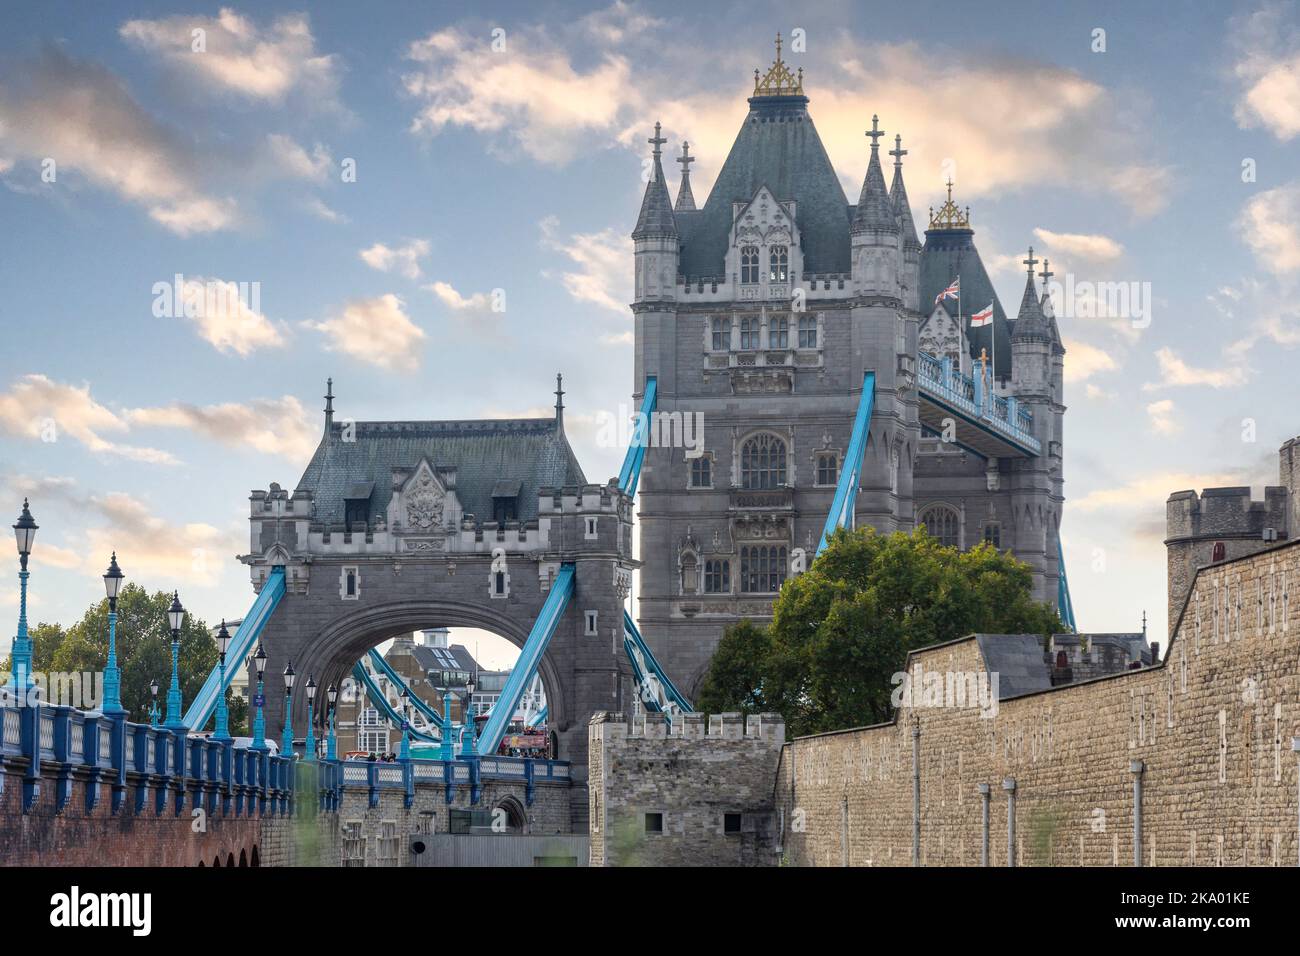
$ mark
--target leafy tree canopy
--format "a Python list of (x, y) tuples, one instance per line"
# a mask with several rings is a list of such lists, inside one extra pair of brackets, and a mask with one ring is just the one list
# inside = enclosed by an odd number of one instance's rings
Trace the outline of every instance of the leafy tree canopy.
[(792, 736), (878, 723), (889, 718), (893, 675), (903, 669), (909, 651), (974, 633), (1055, 633), (1062, 628), (1055, 606), (1031, 599), (1032, 573), (1028, 565), (984, 543), (966, 552), (940, 544), (920, 527), (912, 533), (879, 534), (873, 528), (837, 531), (808, 571), (785, 582), (774, 606), (773, 620), (766, 629), (744, 620), (725, 632), (702, 685), (697, 706), (703, 711), (779, 712)]

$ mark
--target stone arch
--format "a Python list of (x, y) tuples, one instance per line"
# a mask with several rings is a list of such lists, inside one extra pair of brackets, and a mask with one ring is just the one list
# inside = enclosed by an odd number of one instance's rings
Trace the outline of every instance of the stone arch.
[(248, 862), (247, 850), (245, 848), (241, 848), (238, 864), (239, 867), (244, 868), (248, 867), (249, 863)]
[[(522, 649), (533, 622), (497, 609), (502, 602), (475, 604), (441, 600), (403, 600), (363, 607), (329, 622), (293, 664), (298, 673), (315, 675), (318, 686), (340, 685), (351, 672), (353, 666), (366, 652), (389, 638), (432, 626), (481, 628), (500, 636)], [(559, 669), (549, 652), (543, 656), (538, 668), (546, 693), (549, 719), (561, 730), (567, 729), (574, 720)], [(292, 718), (296, 727), (305, 727), (306, 703), (302, 695), (294, 694)]]
[(260, 867), (260, 856), (258, 844), (254, 844), (251, 851), (250, 862), (250, 867)]
[(529, 823), (526, 811), (522, 803), (515, 796), (506, 796), (497, 802), (495, 808), (505, 810), (507, 817), (508, 832), (524, 834), (529, 833)]
[(264, 559), (265, 563), (272, 567), (279, 566), (287, 566), (291, 560), (291, 556), (286, 548), (281, 544), (277, 542), (269, 547), (264, 554)]
[(917, 515), (917, 523), (925, 527), (929, 535), (945, 545), (957, 547), (961, 546), (961, 514), (959, 509), (946, 502), (934, 502), (924, 506)]
[(236, 863), (233, 851), (228, 854), (227, 860), (225, 865), (230, 868), (235, 867)]

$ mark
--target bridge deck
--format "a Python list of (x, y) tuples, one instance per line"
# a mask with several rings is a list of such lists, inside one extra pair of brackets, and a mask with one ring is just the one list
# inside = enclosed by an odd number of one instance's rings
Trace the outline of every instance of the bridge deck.
[(917, 369), (920, 420), (925, 427), (941, 435), (946, 435), (949, 422), (955, 425), (955, 442), (987, 457), (1036, 457), (1042, 453), (1041, 443), (1032, 435), (1032, 415), (1012, 397), (1000, 397), (991, 391), (981, 362), (976, 362), (976, 374), (972, 377), (963, 376), (950, 359), (919, 353)]

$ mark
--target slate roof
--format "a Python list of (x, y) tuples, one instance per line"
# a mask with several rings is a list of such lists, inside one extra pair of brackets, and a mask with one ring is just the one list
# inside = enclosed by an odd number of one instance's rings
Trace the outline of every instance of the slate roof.
[(368, 499), (370, 516), (384, 513), (392, 497), (392, 472), (394, 468), (414, 469), (426, 457), (435, 468), (456, 468), (456, 493), (464, 511), (483, 521), (493, 520), (492, 494), (501, 483), (519, 482), (518, 519), (523, 522), (537, 517), (537, 496), (539, 488), (577, 486), (588, 483), (562, 429), (550, 418), (457, 421), (354, 422), (353, 441), (343, 441), (343, 423), (334, 423), (325, 435), (297, 485), (297, 490), (311, 492), (315, 501), (314, 522), (340, 525), (344, 520), (344, 498), (361, 484), (374, 482)]
[(1051, 673), (1044, 659), (1044, 639), (1039, 634), (976, 634), (976, 638), (988, 672), (999, 674), (998, 699), (1002, 700), (1051, 688)]
[(732, 202), (749, 202), (764, 184), (780, 202), (794, 200), (804, 259), (804, 273), (846, 273), (850, 271), (850, 221), (853, 211), (807, 110), (808, 98), (803, 96), (751, 97), (749, 112), (702, 209), (677, 213), (676, 223), (681, 245), (680, 272), (688, 277), (723, 276), (727, 246), (732, 223)]
[(873, 146), (858, 203), (852, 220), (851, 231), (856, 234), (865, 231), (876, 230), (894, 232), (898, 231), (899, 227), (889, 195), (886, 189), (877, 146)]
[(652, 178), (647, 184), (637, 222), (632, 234), (633, 239), (656, 237), (674, 237), (678, 235), (671, 201), (665, 182), (660, 157), (656, 153)]
[[(476, 674), (481, 668), (465, 645), (453, 644), (446, 648), (437, 648), (424, 645), (416, 645), (408, 649), (420, 668), (426, 672), (454, 669)], [(454, 665), (449, 663), (448, 658), (454, 661)]]
[[(1011, 325), (984, 267), (973, 241), (973, 229), (928, 229), (920, 257), (920, 303), (922, 312), (927, 315), (933, 311), (935, 297), (959, 275), (961, 279), (961, 312), (972, 359), (978, 359), (983, 348), (993, 354), (992, 331), (996, 333), (996, 371), (999, 376), (1011, 376)], [(991, 300), (994, 306), (994, 323), (992, 327), (970, 328), (969, 315), (987, 306)], [(941, 306), (955, 319), (957, 315), (957, 301), (945, 299)]]

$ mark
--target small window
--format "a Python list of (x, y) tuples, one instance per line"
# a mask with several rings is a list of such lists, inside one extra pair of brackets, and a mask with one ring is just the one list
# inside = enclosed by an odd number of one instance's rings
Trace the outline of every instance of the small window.
[(708, 455), (702, 455), (690, 460), (690, 486), (694, 488), (712, 488), (711, 471), (711, 461)]
[(1000, 549), (1000, 524), (993, 522), (985, 524), (983, 531), (983, 541), (989, 544), (996, 549)]
[(799, 318), (798, 335), (798, 348), (803, 349), (818, 349), (818, 333), (816, 316), (804, 315)]
[(823, 486), (835, 486), (838, 480), (838, 456), (836, 452), (822, 452), (817, 454), (816, 461), (816, 484)]
[(741, 284), (758, 284), (760, 272), (758, 246), (744, 246), (741, 250)]
[(359, 568), (355, 566), (346, 566), (341, 569), (339, 595), (344, 600), (359, 601)]
[(596, 517), (587, 517), (585, 520), (585, 539), (589, 540), (598, 538), (598, 522)]
[(353, 571), (348, 571), (346, 577), (346, 596), (351, 597), (356, 597), (356, 573)]
[(496, 594), (500, 595), (505, 593), (505, 573), (501, 571), (494, 572), (494, 589)]
[(771, 246), (769, 258), (770, 264), (769, 282), (787, 282), (788, 264), (788, 247), (784, 245)]
[(730, 347), (730, 337), (731, 323), (729, 319), (723, 318), (714, 318), (711, 323), (711, 350), (716, 351), (728, 351)]
[(774, 316), (769, 319), (769, 330), (768, 334), (769, 348), (774, 349), (784, 349), (789, 347), (789, 322), (785, 317)]
[(1226, 556), (1226, 547), (1225, 543), (1220, 541), (1213, 544), (1212, 561), (1214, 562), (1219, 562), (1225, 560)]
[(663, 834), (663, 813), (646, 813), (644, 820), (645, 833)]
[(724, 813), (724, 833), (729, 834), (737, 834), (741, 833), (742, 817), (740, 813)]
[(740, 331), (740, 350), (757, 350), (760, 346), (761, 323), (758, 317), (748, 317), (741, 320)]
[(706, 560), (705, 567), (705, 592), (717, 594), (730, 593), (729, 560)]
[(594, 610), (587, 610), (585, 613), (585, 630), (584, 632), (586, 636), (594, 636), (598, 634), (598, 611)]

